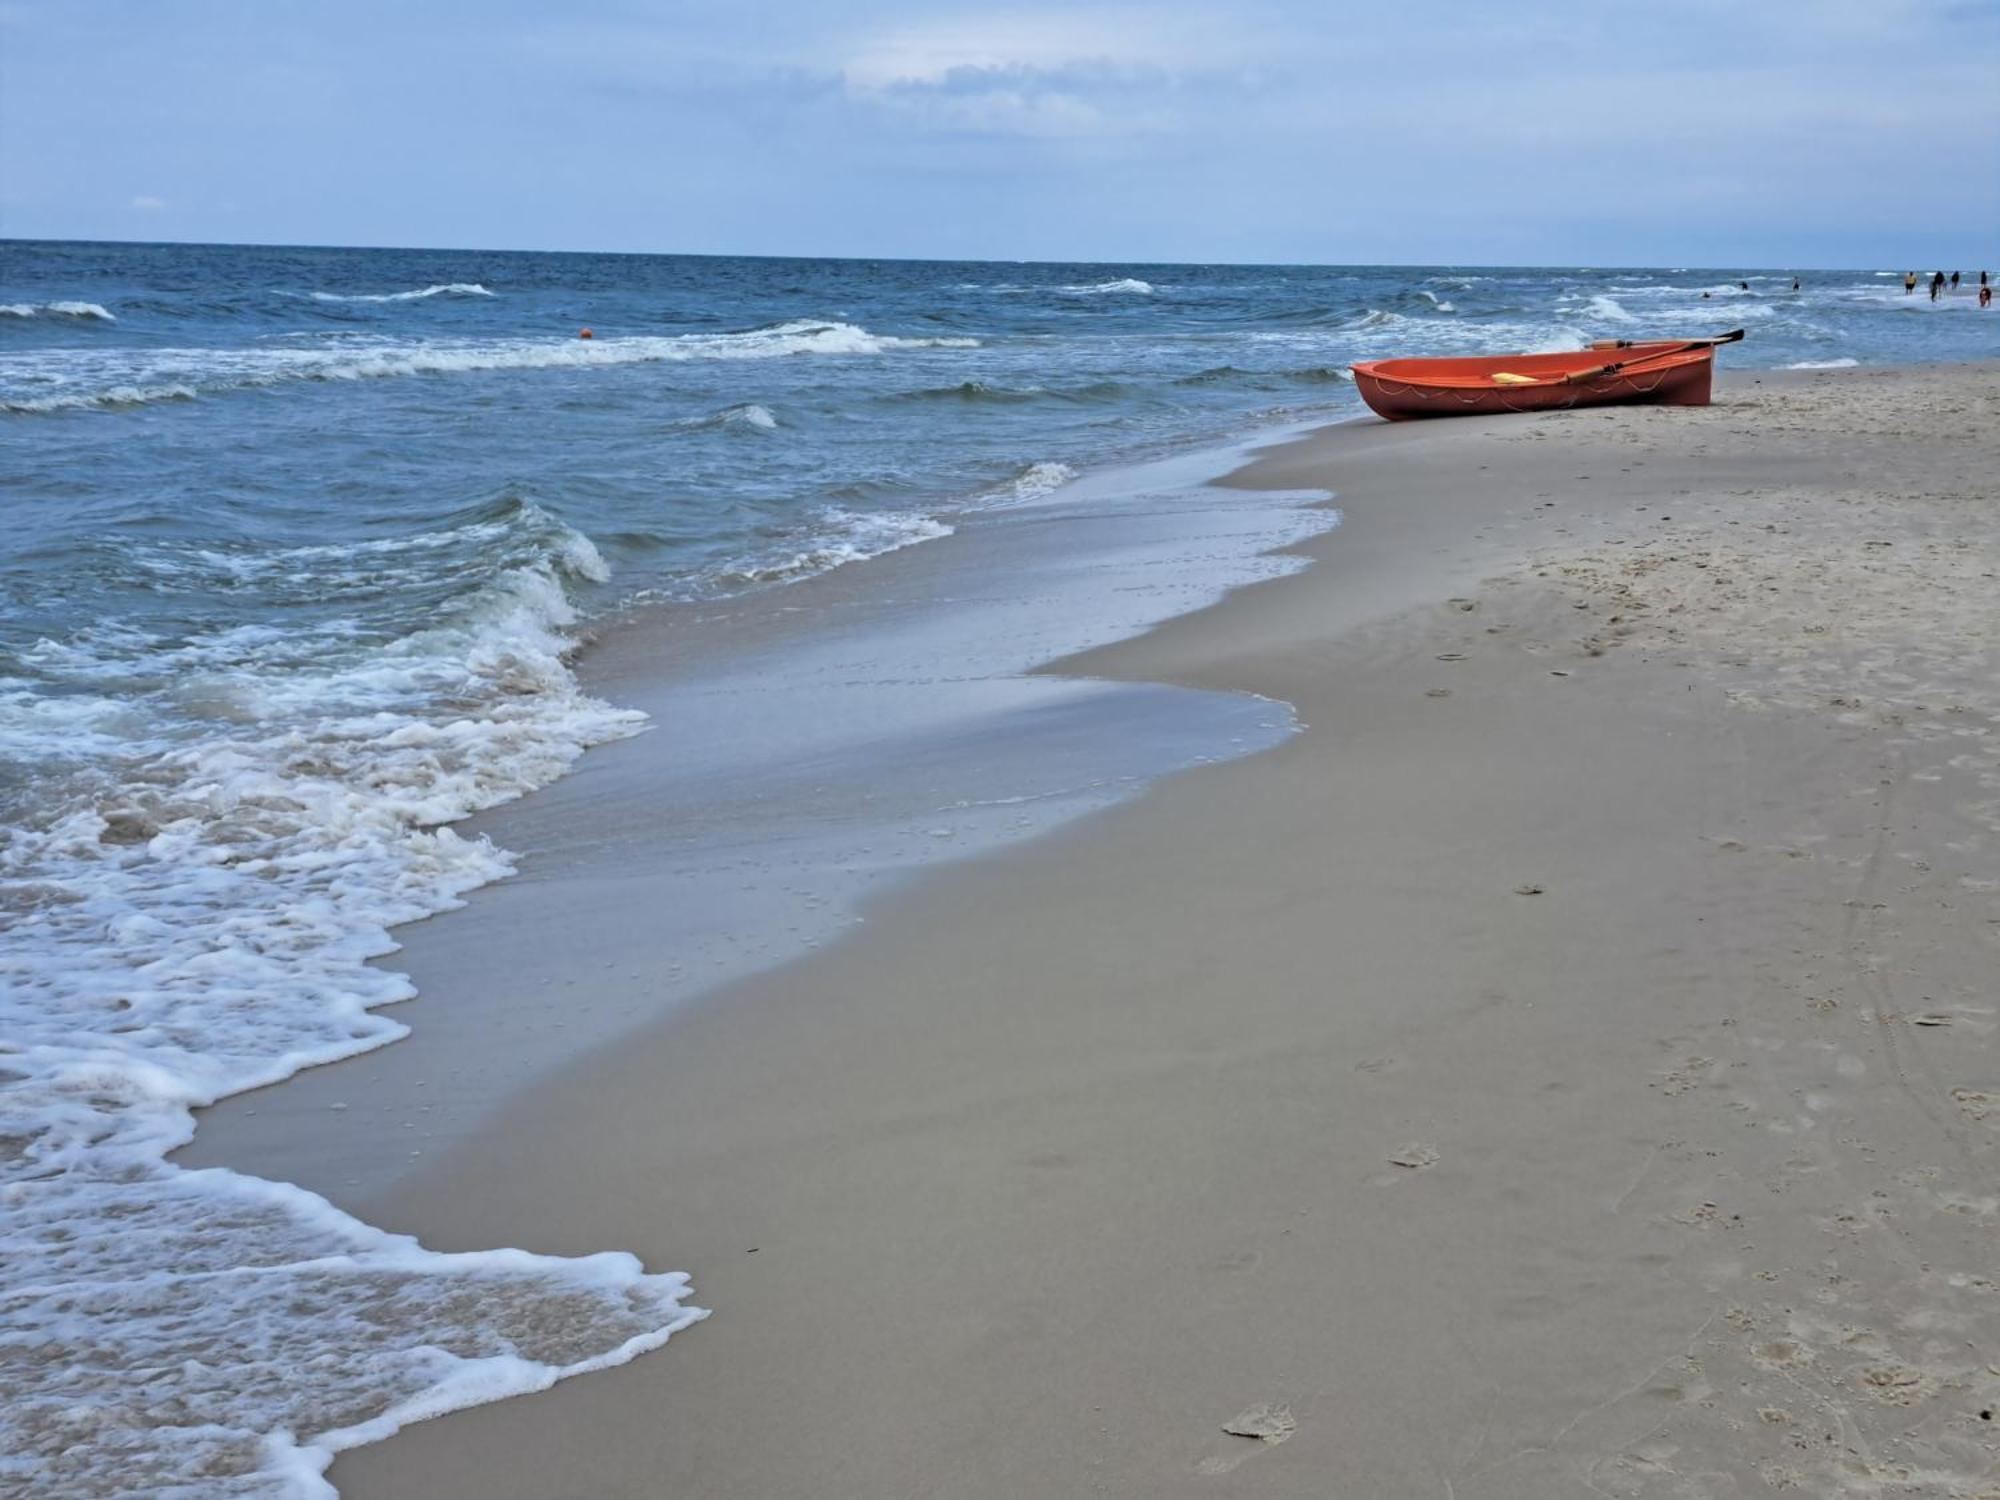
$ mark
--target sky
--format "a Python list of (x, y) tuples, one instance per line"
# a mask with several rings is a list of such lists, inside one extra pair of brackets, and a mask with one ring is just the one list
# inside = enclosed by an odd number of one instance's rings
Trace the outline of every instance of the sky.
[(1420, 6), (1386, 0), (1150, 0), (1146, 3), (840, 3), (823, 0), (0, 0), (0, 236), (924, 258), (1361, 263), (1892, 267), (2000, 263), (2000, 0), (1524, 0)]

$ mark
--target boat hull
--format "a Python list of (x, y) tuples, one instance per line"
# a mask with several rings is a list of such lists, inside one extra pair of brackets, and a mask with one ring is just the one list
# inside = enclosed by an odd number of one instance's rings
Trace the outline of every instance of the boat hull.
[[(1366, 362), (1352, 367), (1356, 385), (1369, 407), (1391, 421), (1538, 411), (1610, 404), (1708, 405), (1711, 401), (1714, 358), (1712, 346), (1687, 351), (1682, 345), (1661, 344), (1662, 354), (1648, 355), (1646, 345), (1615, 352), (1622, 367), (1596, 376), (1587, 372), (1607, 363), (1608, 350), (1554, 354), (1499, 356), (1474, 359), (1412, 359)], [(1495, 382), (1498, 372), (1516, 377), (1513, 381)], [(1582, 379), (1564, 379), (1582, 371)]]

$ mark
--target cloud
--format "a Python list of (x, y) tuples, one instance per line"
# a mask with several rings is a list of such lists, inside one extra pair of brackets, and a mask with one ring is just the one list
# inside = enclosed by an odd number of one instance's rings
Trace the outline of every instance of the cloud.
[(1197, 64), (1206, 55), (1181, 26), (1162, 24), (1161, 18), (1120, 11), (1052, 12), (940, 20), (876, 34), (860, 43), (841, 70), (850, 87), (862, 93), (901, 87), (943, 86), (976, 74), (1053, 74), (1083, 68), (1101, 72), (1169, 72)]
[(1156, 133), (1173, 128), (1178, 114), (1169, 106), (1180, 87), (1214, 81), (1247, 59), (1230, 39), (1210, 32), (1205, 19), (1168, 13), (1099, 9), (939, 19), (869, 35), (851, 47), (839, 71), (846, 96), (924, 130), (959, 134), (1068, 138)]
[(151, 212), (165, 209), (167, 205), (166, 200), (152, 195), (142, 194), (133, 197), (130, 203), (130, 207), (135, 210)]

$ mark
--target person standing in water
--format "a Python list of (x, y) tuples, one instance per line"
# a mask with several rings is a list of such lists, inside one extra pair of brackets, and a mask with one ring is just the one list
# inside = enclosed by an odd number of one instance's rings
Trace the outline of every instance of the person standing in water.
[(1950, 285), (1952, 292), (1958, 290), (1960, 282), (1960, 273), (1955, 270), (1951, 273), (1950, 280)]
[(1945, 281), (1944, 274), (1941, 270), (1934, 272), (1929, 284), (1929, 296), (1931, 301), (1937, 301)]
[(1985, 309), (1990, 307), (1992, 298), (1992, 287), (1982, 281), (1978, 295), (1978, 304), (1980, 308)]
[(1906, 271), (1903, 282), (1906, 295), (1912, 294), (1917, 284), (1917, 274), (1913, 271)]

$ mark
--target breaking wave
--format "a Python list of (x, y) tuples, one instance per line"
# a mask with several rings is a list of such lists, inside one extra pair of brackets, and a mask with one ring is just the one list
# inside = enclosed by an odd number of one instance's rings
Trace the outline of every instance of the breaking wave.
[(421, 300), (439, 296), (490, 297), (496, 295), (479, 283), (450, 283), (432, 285), (419, 289), (379, 294), (346, 294), (316, 291), (309, 294), (313, 300), (332, 303), (393, 303)]
[[(360, 1222), (311, 1192), (221, 1169), (182, 1170), (166, 1158), (193, 1135), (195, 1108), (397, 1040), (408, 1029), (377, 1009), (413, 995), (408, 979), (369, 962), (395, 950), (391, 927), (460, 905), (465, 893), (512, 871), (507, 853), (448, 825), (555, 779), (590, 745), (638, 731), (641, 717), (589, 698), (567, 668), (576, 613), (566, 590), (607, 571), (591, 542), (531, 504), (447, 532), (350, 546), (167, 556), (160, 565), (240, 578), (387, 566), (420, 573), (484, 558), (485, 582), (418, 629), (368, 646), (344, 630), (242, 625), (168, 641), (130, 625), (100, 624), (18, 655), (44, 694), (0, 693), (0, 742), (64, 755), (0, 841), (0, 918), (19, 939), (0, 953), (0, 1307), (0, 1365), (37, 1372), (0, 1407), (0, 1481), (50, 1493), (331, 1495), (319, 1476), (337, 1451), (386, 1436), (405, 1423), (626, 1361), (698, 1318), (680, 1274), (648, 1274), (631, 1255), (543, 1256), (509, 1249), (444, 1255)], [(85, 736), (51, 747), (52, 707)]]
[(676, 425), (688, 428), (711, 428), (716, 427), (754, 431), (774, 431), (780, 425), (776, 416), (770, 409), (760, 404), (746, 402), (720, 410), (703, 417), (688, 418)]
[(1151, 295), (1157, 290), (1153, 284), (1137, 278), (1121, 278), (1092, 284), (1074, 284), (1061, 287), (1064, 292), (1081, 295), (1104, 294)]
[(773, 558), (743, 559), (721, 565), (710, 573), (707, 582), (711, 588), (724, 592), (774, 583), (791, 582), (952, 534), (955, 528), (928, 515), (854, 512), (838, 507), (825, 507), (820, 513), (814, 531), (795, 552)]
[(1077, 471), (1068, 464), (1054, 461), (1040, 461), (1028, 465), (1005, 484), (979, 497), (980, 508), (1001, 509), (1028, 504), (1047, 497), (1077, 477)]
[[(90, 366), (62, 365), (59, 388), (43, 391), (8, 378), (0, 409), (21, 414), (144, 404), (298, 381), (332, 381), (509, 370), (584, 369), (675, 361), (744, 360), (810, 355), (857, 356), (920, 349), (976, 348), (980, 340), (968, 337), (909, 337), (877, 334), (848, 323), (797, 320), (745, 332), (594, 339), (409, 340), (359, 337), (328, 346), (273, 345), (201, 350), (124, 351), (103, 361), (102, 384), (89, 384)], [(34, 380), (40, 370), (17, 364)], [(0, 368), (0, 379), (14, 373)]]
[(62, 317), (93, 321), (112, 322), (118, 321), (111, 312), (99, 304), (79, 301), (57, 301), (42, 304), (26, 303), (0, 304), (0, 316), (13, 318)]

